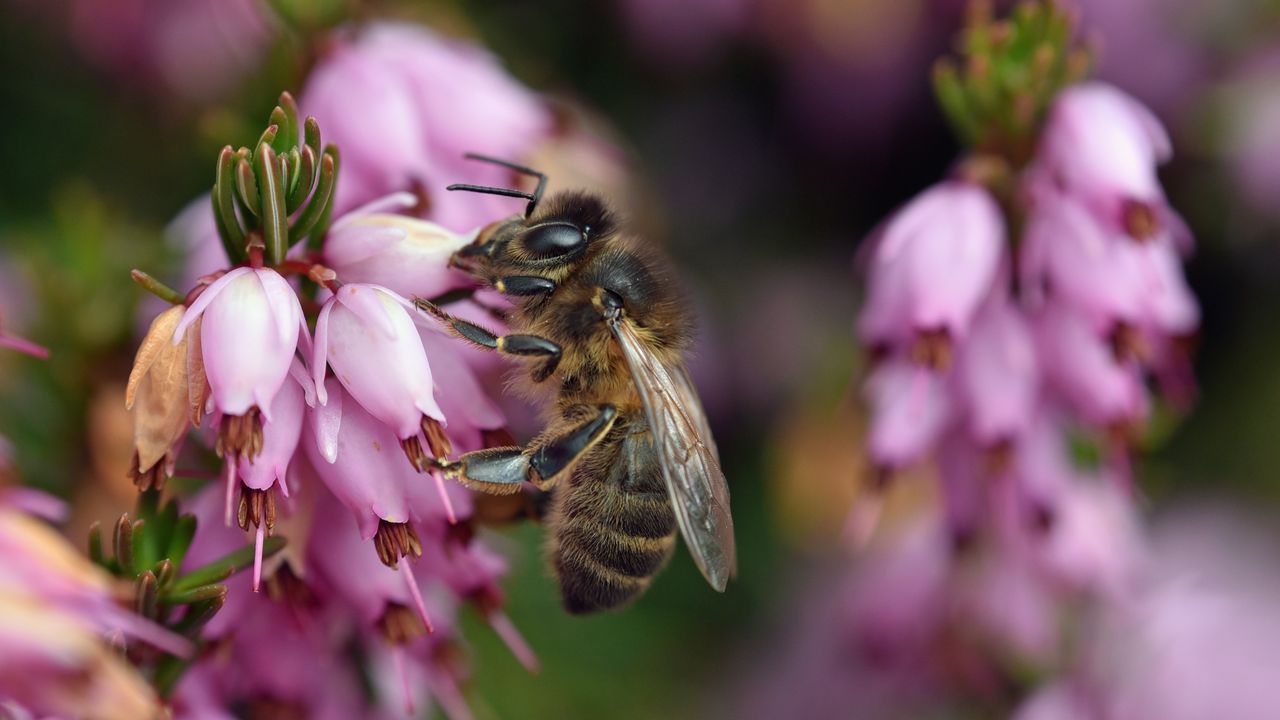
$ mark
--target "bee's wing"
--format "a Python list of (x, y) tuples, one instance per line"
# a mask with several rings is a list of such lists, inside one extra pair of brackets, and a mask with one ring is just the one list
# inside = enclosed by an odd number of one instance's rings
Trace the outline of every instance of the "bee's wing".
[(643, 402), (665, 481), (679, 526), (696, 564), (713, 588), (723, 592), (730, 577), (736, 574), (736, 558), (727, 484), (719, 464), (717, 453), (701, 403), (683, 366), (670, 367), (661, 362), (641, 339), (630, 322), (622, 318), (609, 321)]

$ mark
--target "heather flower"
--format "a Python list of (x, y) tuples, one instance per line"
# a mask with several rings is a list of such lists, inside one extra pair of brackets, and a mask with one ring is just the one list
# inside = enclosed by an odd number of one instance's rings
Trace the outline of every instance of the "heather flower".
[(897, 347), (909, 345), (914, 361), (945, 369), (951, 362), (951, 344), (964, 338), (982, 301), (991, 293), (1004, 252), (1005, 232), (997, 204), (983, 188), (968, 183), (953, 180), (931, 187), (898, 211), (883, 227), (875, 239), (870, 261), (868, 297), (858, 326), (864, 340), (874, 345)]
[(436, 191), (454, 180), (498, 185), (507, 182), (505, 170), (462, 162), (463, 153), (476, 151), (517, 161), (551, 131), (552, 116), (536, 96), (506, 73), (491, 54), (465, 41), (446, 38), (416, 26), (378, 22), (355, 31), (338, 42), (311, 73), (300, 100), (304, 111), (315, 116), (344, 154), (337, 188), (336, 215), (393, 192), (410, 191), (421, 196), (425, 216), (452, 230), (466, 231), (511, 213), (518, 207), (511, 201), (484, 195)]
[(872, 419), (867, 438), (868, 450), (877, 467), (891, 470), (903, 468), (920, 459), (936, 442), (949, 421), (952, 411), (952, 402), (947, 392), (946, 381), (935, 373), (899, 359), (880, 362), (867, 380), (866, 391), (872, 410)]
[(1144, 418), (1147, 411), (1147, 398), (1140, 371), (1135, 364), (1118, 361), (1114, 349), (1081, 313), (1061, 304), (1044, 308), (1035, 319), (1035, 332), (1045, 375), (1064, 400), (1085, 420), (1096, 427), (1117, 428)]
[(229, 271), (204, 289), (184, 314), (174, 333), (174, 343), (180, 342), (190, 325), (200, 319), (200, 344), (214, 409), (222, 414), (219, 438), (219, 454), (229, 458), (240, 456), (254, 458), (262, 449), (262, 421), (272, 418), (272, 402), (289, 372), (303, 323), (301, 307), (295, 292), (276, 271), (263, 268), (238, 267)]
[(349, 214), (335, 225), (325, 243), (324, 256), (326, 265), (334, 270), (345, 282), (374, 283), (404, 297), (434, 297), (452, 289), (474, 286), (474, 279), (459, 270), (450, 267), (449, 261), (453, 253), (474, 240), (474, 234), (457, 234), (433, 223), (401, 215), (371, 213), (367, 214)]
[(157, 316), (139, 348), (126, 390), (126, 407), (134, 412), (134, 451), (130, 474), (140, 489), (162, 488), (165, 480), (172, 475), (177, 455), (190, 424), (200, 420), (207, 391), (202, 359), (196, 332), (185, 334), (177, 344), (170, 342), (185, 310), (175, 305)]
[[(329, 489), (354, 515), (362, 540), (373, 540), (378, 557), (389, 567), (396, 567), (401, 557), (422, 555), (422, 543), (411, 521), (436, 515), (436, 505), (421, 503), (422, 494), (413, 492), (412, 487), (423, 484), (423, 480), (395, 449), (399, 442), (391, 429), (373, 417), (331, 377), (327, 382), (328, 404), (311, 410), (311, 432), (303, 442), (315, 472)], [(435, 482), (447, 519), (456, 519), (455, 511), (440, 476), (436, 473)]]
[(315, 330), (315, 350), (312, 365), (319, 403), (327, 403), (327, 391), (322, 381), (326, 366), (332, 364), (336, 376), (352, 397), (374, 417), (391, 427), (413, 465), (422, 471), (427, 466), (418, 434), (423, 433), (433, 457), (446, 457), (451, 450), (443, 429), (445, 417), (435, 399), (431, 370), (426, 353), (409, 310), (412, 306), (406, 299), (378, 285), (347, 284), (340, 287), (320, 311)]
[(1167, 132), (1151, 111), (1117, 88), (1100, 81), (1078, 84), (1062, 92), (1055, 101), (1043, 133), (1038, 160), (1055, 183), (1081, 200), (1107, 228), (1124, 233), (1137, 240), (1147, 239), (1162, 231), (1168, 213), (1165, 199), (1156, 174), (1156, 166), (1171, 158), (1172, 148)]
[(1036, 412), (1040, 390), (1040, 367), (1032, 334), (1024, 315), (1007, 299), (993, 300), (979, 313), (969, 337), (960, 350), (956, 371), (957, 393), (962, 400), (970, 435), (975, 442), (987, 448), (995, 448), (1014, 441)]

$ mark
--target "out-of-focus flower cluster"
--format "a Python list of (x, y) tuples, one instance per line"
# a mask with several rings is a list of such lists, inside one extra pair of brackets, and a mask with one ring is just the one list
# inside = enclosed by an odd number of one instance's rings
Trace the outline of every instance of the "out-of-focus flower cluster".
[(1119, 607), (1136, 593), (1142, 545), (1130, 459), (1154, 413), (1184, 408), (1194, 394), (1186, 348), (1199, 323), (1197, 302), (1182, 274), (1182, 260), (1190, 250), (1190, 234), (1165, 199), (1156, 171), (1173, 150), (1162, 125), (1142, 104), (1110, 84), (1080, 81), (1086, 60), (1072, 45), (1071, 17), (1051, 3), (1025, 5), (1006, 21), (977, 15), (966, 30), (960, 69), (944, 62), (935, 76), (940, 102), (972, 152), (956, 165), (955, 176), (921, 193), (881, 225), (866, 247), (867, 294), (857, 331), (874, 354), (865, 387), (870, 413), (866, 445), (874, 486), (855, 505), (849, 528), (855, 542), (863, 545), (874, 531), (881, 492), (897, 473), (929, 462), (938, 476), (943, 511), (906, 540), (889, 541), (884, 561), (870, 563), (852, 607), (859, 644), (871, 665), (890, 672), (903, 687), (924, 687), (941, 679), (989, 702), (1009, 689), (1025, 693), (1025, 674), (1040, 678), (1071, 666), (1080, 650), (1064, 642), (1062, 630), (1096, 607)]
[[(867, 451), (882, 480), (929, 457), (937, 461), (952, 532), (964, 539), (985, 522), (992, 488), (1007, 483), (1019, 524), (1051, 526), (1059, 506), (1088, 473), (1125, 488), (1130, 481), (1129, 453), (1154, 409), (1148, 386), (1151, 378), (1166, 399), (1185, 404), (1192, 392), (1185, 348), (1198, 323), (1198, 306), (1182, 275), (1181, 260), (1191, 247), (1189, 233), (1165, 200), (1156, 172), (1171, 153), (1170, 141), (1154, 115), (1117, 88), (1092, 81), (1050, 90), (1042, 123), (1016, 117), (1007, 127), (1040, 127), (1031, 157), (1021, 157), (1024, 143), (984, 129), (970, 134), (980, 144), (952, 178), (924, 192), (891, 217), (870, 241), (867, 255), (868, 291), (858, 328), (876, 358), (865, 388), (872, 412)], [(1012, 113), (1035, 102), (1010, 91)], [(1002, 25), (1014, 45), (1021, 24)], [(962, 114), (964, 99), (951, 99), (947, 110)], [(1091, 472), (1081, 470), (1084, 453), (1095, 457)]]

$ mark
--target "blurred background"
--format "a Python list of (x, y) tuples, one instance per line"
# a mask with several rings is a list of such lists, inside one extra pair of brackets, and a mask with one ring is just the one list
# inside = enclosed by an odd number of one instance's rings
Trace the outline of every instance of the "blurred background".
[[(412, 3), (345, 0), (238, 0), (217, 4), (185, 0), (2, 0), (0, 9), (0, 310), (5, 328), (49, 347), (49, 361), (0, 354), (0, 434), (12, 444), (8, 475), (75, 500), (69, 532), (78, 544), (89, 522), (129, 508), (134, 490), (124, 476), (132, 438), (122, 390), (147, 313), (127, 272), (138, 266), (169, 278), (181, 275), (182, 249), (165, 239), (166, 225), (211, 184), (217, 149), (252, 142), (281, 90), (300, 91), (331, 27), (374, 17), (405, 19), (481, 42), (521, 81), (579, 113), (620, 151), (614, 174), (626, 212), (647, 236), (669, 248), (702, 322), (694, 366), (732, 485), (741, 574), (724, 597), (711, 593), (683, 551), (643, 600), (626, 612), (585, 619), (566, 616), (541, 558), (542, 530), (528, 526), (504, 534), (499, 545), (514, 558), (508, 611), (544, 660), (541, 674), (526, 674), (489, 633), (473, 632), (471, 703), (480, 717), (732, 717), (752, 673), (768, 667), (774, 641), (809, 621), (794, 603), (814, 579), (841, 572), (840, 530), (867, 471), (860, 446), (865, 416), (856, 389), (865, 360), (851, 330), (862, 289), (852, 263), (863, 237), (889, 212), (946, 172), (958, 151), (933, 98), (929, 69), (952, 48), (966, 9), (960, 0), (529, 0)], [(1158, 519), (1170, 508), (1225, 498), (1273, 518), (1280, 493), (1276, 414), (1280, 404), (1280, 241), (1280, 4), (1267, 0), (1081, 0), (1081, 30), (1098, 51), (1097, 73), (1152, 106), (1174, 135), (1175, 160), (1161, 171), (1172, 205), (1185, 215), (1197, 239), (1187, 272), (1204, 311), (1194, 362), (1201, 393), (1192, 414), (1161, 430), (1140, 465), (1143, 510)]]

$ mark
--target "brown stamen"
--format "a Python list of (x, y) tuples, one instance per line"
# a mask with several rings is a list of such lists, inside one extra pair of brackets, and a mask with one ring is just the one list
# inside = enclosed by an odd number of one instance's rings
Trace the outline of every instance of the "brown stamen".
[(423, 552), (421, 542), (413, 528), (407, 523), (391, 523), (381, 519), (373, 540), (380, 560), (389, 567), (395, 568), (400, 558), (408, 556), (421, 557)]
[(407, 644), (427, 634), (428, 630), (424, 623), (415, 610), (406, 605), (394, 602), (388, 602), (382, 615), (376, 622), (376, 626), (381, 635), (389, 644), (398, 645)]
[(305, 720), (309, 715), (306, 707), (300, 702), (275, 698), (267, 696), (262, 696), (248, 701), (247, 715), (250, 720)]
[(435, 458), (443, 460), (447, 459), (452, 453), (452, 445), (441, 424), (437, 421), (424, 415), (421, 426), (427, 441), (428, 447)]
[(230, 460), (242, 457), (251, 461), (261, 453), (263, 446), (263, 426), (259, 409), (255, 406), (243, 415), (235, 416), (223, 415), (215, 446), (215, 451), (220, 457)]
[(919, 331), (910, 350), (910, 355), (913, 362), (939, 372), (945, 372), (950, 368), (953, 358), (952, 345), (948, 331), (944, 328)]
[(139, 491), (158, 490), (163, 490), (167, 477), (165, 457), (157, 461), (149, 468), (144, 470), (139, 468), (140, 461), (139, 454), (135, 451), (132, 456), (130, 468), (127, 475)]
[(291, 565), (286, 562), (281, 564), (271, 577), (264, 581), (269, 597), (274, 601), (283, 603), (295, 608), (313, 608), (319, 606), (319, 599), (309, 585), (295, 573)]
[(240, 528), (247, 531), (251, 525), (255, 527), (262, 525), (265, 520), (267, 531), (273, 531), (277, 516), (275, 494), (270, 490), (258, 490), (249, 488), (242, 485), (239, 505), (237, 515), (237, 520)]
[(987, 448), (984, 454), (984, 463), (987, 474), (993, 477), (999, 477), (1004, 475), (1012, 469), (1015, 454), (1012, 441), (1006, 438), (999, 441)]
[(1150, 345), (1140, 331), (1133, 325), (1123, 322), (1117, 322), (1109, 337), (1110, 343), (1115, 360), (1120, 363), (1131, 361), (1142, 363), (1150, 359), (1152, 354)]
[(1154, 205), (1138, 200), (1130, 199), (1125, 201), (1122, 210), (1122, 223), (1127, 234), (1136, 241), (1143, 242), (1150, 239), (1156, 235), (1160, 228), (1160, 222)]

